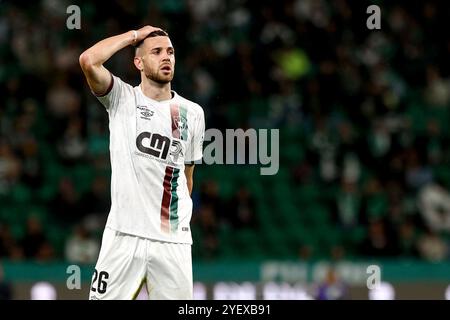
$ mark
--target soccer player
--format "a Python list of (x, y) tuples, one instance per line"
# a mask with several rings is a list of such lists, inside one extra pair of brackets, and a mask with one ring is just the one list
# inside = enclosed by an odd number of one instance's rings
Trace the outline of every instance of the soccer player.
[[(192, 299), (193, 292), (190, 221), (192, 214), (192, 199), (194, 162), (201, 159), (205, 124), (203, 110), (199, 105), (184, 98), (171, 89), (175, 66), (175, 50), (167, 33), (159, 28), (146, 26), (138, 30), (134, 30), (104, 39), (82, 53), (79, 61), (91, 91), (105, 107), (109, 116), (111, 176), (111, 207), (103, 235), (101, 248), (91, 283), (90, 299), (134, 299), (145, 283), (149, 299)], [(103, 64), (116, 52), (130, 45), (135, 47), (134, 65), (140, 73), (141, 81), (138, 86), (133, 87), (108, 71)]]

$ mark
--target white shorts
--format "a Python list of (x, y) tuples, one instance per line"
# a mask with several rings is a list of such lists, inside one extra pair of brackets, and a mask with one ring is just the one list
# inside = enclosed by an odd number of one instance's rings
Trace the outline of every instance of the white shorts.
[(193, 296), (191, 245), (187, 244), (162, 242), (122, 233), (105, 227), (102, 242), (102, 246), (92, 279), (89, 300), (96, 300), (104, 299), (109, 300), (126, 300), (135, 299), (145, 283), (149, 299), (162, 300), (190, 300)]

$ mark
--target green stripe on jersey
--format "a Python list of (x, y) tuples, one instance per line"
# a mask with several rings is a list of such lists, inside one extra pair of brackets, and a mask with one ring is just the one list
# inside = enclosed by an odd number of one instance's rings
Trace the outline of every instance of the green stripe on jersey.
[(178, 220), (178, 197), (177, 193), (178, 183), (178, 179), (180, 171), (180, 169), (174, 168), (173, 175), (171, 181), (171, 193), (170, 214), (170, 219), (169, 217), (171, 227), (171, 231), (174, 232), (177, 230), (179, 221)]
[(180, 106), (179, 110), (180, 114), (180, 121), (182, 122), (181, 137), (182, 140), (185, 141), (187, 140), (187, 110), (185, 107), (181, 106)]

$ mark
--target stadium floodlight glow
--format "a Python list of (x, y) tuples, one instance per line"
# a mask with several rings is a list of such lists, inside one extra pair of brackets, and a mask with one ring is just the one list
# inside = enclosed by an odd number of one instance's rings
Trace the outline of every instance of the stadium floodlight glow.
[(57, 298), (57, 293), (55, 287), (51, 284), (47, 282), (36, 282), (31, 288), (30, 292), (31, 300), (56, 300)]
[(391, 283), (385, 282), (380, 282), (379, 285), (374, 288), (369, 290), (368, 296), (370, 300), (394, 300), (395, 298), (395, 290)]
[(446, 289), (445, 294), (445, 298), (446, 300), (450, 300), (450, 284)]
[(233, 282), (228, 283), (224, 282), (218, 282), (213, 289), (213, 294), (214, 300), (256, 300), (256, 289), (255, 285), (249, 282), (245, 282), (240, 284)]
[(304, 286), (300, 284), (296, 284), (292, 286), (288, 282), (279, 283), (273, 282), (269, 282), (264, 285), (263, 292), (263, 299), (266, 300), (311, 300), (315, 299), (307, 292), (308, 290)]
[(193, 286), (193, 299), (196, 300), (207, 300), (207, 292), (206, 288), (204, 284), (199, 282), (195, 282)]

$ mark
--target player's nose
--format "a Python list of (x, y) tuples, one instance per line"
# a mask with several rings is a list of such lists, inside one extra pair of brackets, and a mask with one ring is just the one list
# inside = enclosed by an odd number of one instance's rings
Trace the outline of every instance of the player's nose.
[(162, 64), (168, 63), (171, 64), (171, 60), (170, 60), (169, 56), (165, 56), (167, 57), (163, 57), (161, 61)]

